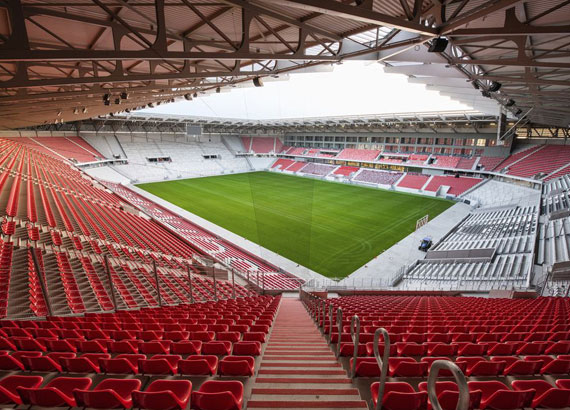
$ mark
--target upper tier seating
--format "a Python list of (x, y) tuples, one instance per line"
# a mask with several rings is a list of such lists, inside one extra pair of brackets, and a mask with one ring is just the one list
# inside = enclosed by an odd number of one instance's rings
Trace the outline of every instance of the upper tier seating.
[(427, 160), (428, 160), (429, 156), (428, 154), (411, 154), (408, 158), (408, 160), (406, 164), (411, 165), (424, 165)]
[(478, 165), (479, 165), (486, 171), (492, 171), (506, 158), (500, 157), (491, 157), (481, 156)]
[(377, 150), (358, 149), (344, 148), (336, 157), (336, 159), (340, 159), (356, 161), (373, 161), (380, 155), (381, 151)]
[(407, 173), (405, 176), (398, 184), (399, 187), (415, 189), (421, 189), (429, 179), (429, 176), (425, 175), (411, 173)]
[(570, 164), (570, 146), (552, 145), (547, 145), (536, 150), (529, 156), (520, 161), (509, 166), (507, 174), (530, 178), (539, 173), (549, 174), (557, 170), (562, 167)]
[(493, 170), (497, 172), (501, 171), (503, 169), (508, 167), (512, 164), (522, 159), (536, 151), (540, 149), (542, 146), (536, 145), (534, 146), (526, 147), (520, 151), (517, 152), (511, 155), (497, 165)]
[(478, 158), (475, 157), (471, 158), (461, 158), (458, 163), (457, 162), (456, 168), (460, 169), (471, 170), (473, 167), (477, 159)]
[(80, 137), (37, 137), (31, 138), (21, 137), (13, 140), (49, 155), (55, 155), (65, 159), (73, 159), (80, 163), (96, 161), (105, 157)]
[(399, 173), (384, 171), (379, 171), (364, 169), (362, 169), (354, 178), (355, 181), (359, 181), (363, 182), (376, 184), (391, 185), (398, 181), (403, 174)]
[(482, 179), (476, 178), (469, 178), (465, 177), (457, 178), (453, 176), (433, 176), (431, 180), (425, 188), (426, 191), (430, 191), (434, 192), (438, 190), (440, 186), (449, 186), (450, 188), (447, 194), (458, 196), (482, 181)]
[(438, 156), (434, 158), (436, 158), (436, 162), (432, 164), (431, 165), (435, 167), (450, 168), (457, 168), (458, 163), (459, 163), (462, 158), (461, 157), (449, 156)]
[(263, 153), (281, 152), (283, 145), (281, 141), (278, 137), (242, 137), (242, 141), (245, 148), (246, 152)]

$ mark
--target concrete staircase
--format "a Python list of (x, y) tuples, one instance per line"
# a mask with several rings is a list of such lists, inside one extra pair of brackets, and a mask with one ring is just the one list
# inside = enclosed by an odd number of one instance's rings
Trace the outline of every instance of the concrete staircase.
[(261, 361), (259, 372), (253, 386), (250, 399), (247, 405), (248, 409), (360, 409), (367, 409), (366, 403), (361, 397), (330, 349), (325, 339), (320, 333), (299, 299), (283, 297), (271, 335)]

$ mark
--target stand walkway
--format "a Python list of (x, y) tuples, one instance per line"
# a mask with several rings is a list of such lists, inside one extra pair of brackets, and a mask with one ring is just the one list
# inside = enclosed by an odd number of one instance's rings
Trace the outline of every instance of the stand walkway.
[(247, 405), (248, 409), (349, 409), (367, 409), (366, 402), (362, 400), (357, 389), (353, 387), (350, 380), (330, 349), (325, 339), (320, 333), (299, 298), (283, 298), (274, 324), (272, 333), (262, 359), (258, 376), (253, 386), (251, 397)]

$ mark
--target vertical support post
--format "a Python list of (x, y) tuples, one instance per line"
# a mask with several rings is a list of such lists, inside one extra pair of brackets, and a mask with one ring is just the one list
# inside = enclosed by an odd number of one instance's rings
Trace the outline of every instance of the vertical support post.
[(40, 267), (36, 252), (36, 248), (30, 246), (29, 251), (31, 254), (34, 266), (34, 269), (36, 273), (44, 299), (46, 304), (47, 312), (48, 316), (54, 316), (51, 308), (51, 303), (48, 296), (47, 287), (43, 277), (41, 273)]
[(155, 279), (159, 307), (162, 307), (162, 303), (161, 292), (159, 282), (158, 273), (156, 263), (156, 262), (153, 258), (153, 268)]
[(262, 273), (262, 295), (266, 294), (265, 293), (265, 273)]
[(341, 339), (342, 333), (342, 319), (343, 315), (341, 307), (337, 308), (337, 324), (338, 336), (337, 345), (335, 350), (336, 350), (335, 354), (337, 358), (340, 356)]
[(104, 259), (105, 269), (107, 274), (112, 300), (115, 312), (117, 309), (116, 297), (114, 287), (112, 280), (109, 263), (108, 256), (109, 255), (105, 255)]
[(232, 299), (234, 300), (236, 299), (235, 286), (235, 278), (234, 269), (231, 269), (232, 279)]
[(193, 292), (192, 285), (192, 281), (190, 265), (188, 265), (187, 268), (188, 278), (189, 284), (190, 300), (191, 304), (194, 304)]
[(217, 290), (217, 284), (215, 272), (215, 267), (212, 267), (213, 280), (214, 290), (214, 297), (215, 301), (218, 301)]

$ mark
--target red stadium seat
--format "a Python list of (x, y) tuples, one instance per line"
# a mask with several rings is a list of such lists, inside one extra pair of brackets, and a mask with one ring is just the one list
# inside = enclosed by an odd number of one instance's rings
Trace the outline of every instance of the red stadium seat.
[(158, 354), (153, 356), (149, 359), (143, 359), (139, 360), (138, 364), (139, 368), (139, 372), (143, 374), (169, 374), (173, 375), (177, 373), (178, 362), (183, 358), (179, 355)]
[(526, 391), (532, 389), (536, 390), (531, 406), (533, 408), (540, 408), (561, 409), (570, 407), (570, 390), (560, 389), (554, 387), (544, 380), (516, 380), (512, 382), (512, 386), (515, 391)]
[[(389, 410), (423, 410), (427, 409), (428, 396), (426, 392), (416, 392), (409, 383), (401, 382), (389, 382), (385, 384), (384, 394), (382, 402), (382, 408)], [(376, 406), (378, 401), (379, 387), (379, 382), (374, 382), (370, 387), (373, 405)]]
[(184, 410), (187, 406), (190, 398), (192, 387), (192, 382), (185, 380), (155, 380), (149, 385), (145, 391), (134, 390), (132, 395), (134, 407), (142, 409), (157, 410)]
[(218, 373), (221, 377), (222, 375), (231, 376), (245, 376), (249, 377), (254, 375), (255, 361), (254, 357), (248, 356), (228, 356), (219, 361)]
[(418, 362), (411, 358), (389, 358), (389, 370), (390, 376), (395, 377), (423, 377), (427, 374), (428, 366), (427, 362)]
[(531, 389), (518, 391), (510, 390), (506, 385), (498, 381), (469, 381), (468, 386), (470, 392), (477, 391), (481, 391), (481, 400), (480, 409), (499, 409), (503, 410), (520, 409), (526, 407), (530, 407), (536, 390)]
[(105, 379), (96, 386), (93, 390), (80, 389), (74, 390), (74, 395), (79, 406), (100, 409), (122, 408), (127, 409), (132, 407), (132, 392), (141, 388), (142, 382), (137, 379)]
[(71, 358), (63, 358), (59, 360), (63, 369), (64, 370), (71, 373), (101, 373), (99, 362), (99, 360), (104, 359), (110, 359), (112, 355), (105, 353), (85, 353), (81, 357)]
[(198, 410), (242, 410), (244, 389), (242, 383), (238, 381), (218, 381), (210, 380), (205, 382), (200, 386), (199, 390), (192, 393), (191, 400), (193, 409)]
[(201, 354), (202, 348), (202, 342), (194, 340), (186, 340), (172, 343), (171, 348), (171, 353), (176, 354), (198, 355)]
[(59, 377), (52, 380), (43, 388), (35, 388), (19, 387), (17, 389), (23, 404), (34, 405), (44, 407), (75, 407), (77, 404), (73, 394), (74, 390), (79, 389), (85, 389), (91, 387), (92, 380), (88, 378), (79, 378)]
[[(439, 402), (443, 410), (455, 410), (456, 408), (459, 397), (459, 390), (457, 385), (455, 382), (443, 381), (441, 382), (436, 382), (436, 393)], [(475, 409), (479, 408), (481, 397), (481, 391), (470, 391), (469, 409)], [(421, 392), (427, 392), (427, 382), (421, 382), (418, 386), (418, 390)]]
[(250, 342), (246, 341), (246, 342), (240, 341), (242, 342), (237, 342), (233, 344), (233, 351), (232, 349), (234, 355), (243, 356), (257, 356), (261, 355), (261, 342)]
[(12, 376), (7, 376), (0, 379), (0, 404), (12, 405), (17, 404), (22, 404), (22, 401), (17, 391), (18, 388), (37, 388), (43, 383), (43, 377), (39, 376), (30, 376), (10, 375)]
[[(367, 357), (358, 357), (356, 362), (355, 375), (357, 377), (379, 377), (381, 373), (380, 369), (375, 358)], [(350, 358), (350, 368), (352, 368), (354, 358)]]
[(228, 341), (212, 341), (203, 343), (202, 348), (202, 353), (206, 355), (215, 355), (219, 356), (228, 355), (231, 353), (232, 343)]
[(119, 374), (138, 374), (138, 361), (146, 359), (146, 356), (141, 354), (122, 354), (110, 359), (103, 359), (99, 360), (100, 367), (102, 372), (106, 373)]
[(218, 365), (218, 360), (217, 356), (211, 355), (196, 355), (194, 356), (189, 356), (184, 360), (180, 360), (178, 363), (178, 373), (186, 375), (213, 375), (217, 373)]

